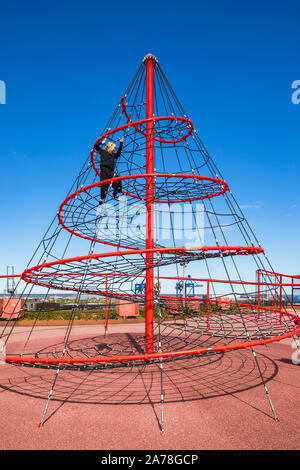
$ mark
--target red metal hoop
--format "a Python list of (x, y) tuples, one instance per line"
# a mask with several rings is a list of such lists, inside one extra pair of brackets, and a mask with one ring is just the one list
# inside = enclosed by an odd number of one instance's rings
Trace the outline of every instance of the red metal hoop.
[[(289, 338), (300, 333), (300, 318), (291, 313), (285, 312), (283, 314), (290, 316), (296, 323), (294, 330), (281, 335), (275, 336), (271, 338), (256, 340), (250, 340), (242, 343), (225, 345), (214, 346), (205, 348), (194, 348), (187, 350), (181, 350), (169, 352), (157, 352), (135, 355), (103, 356), (96, 356), (87, 358), (79, 357), (69, 358), (65, 357), (49, 358), (37, 358), (32, 356), (28, 357), (24, 356), (6, 356), (5, 360), (7, 363), (35, 365), (50, 364), (61, 365), (86, 364), (90, 363), (94, 364), (107, 363), (122, 363), (143, 361), (147, 363), (163, 359), (174, 359), (182, 357), (194, 356), (198, 356), (206, 354), (221, 353), (241, 349), (252, 348), (258, 346), (280, 341), (284, 339)], [(270, 309), (267, 307), (259, 307), (256, 305), (246, 305), (257, 310), (263, 310), (267, 313)], [(275, 309), (271, 309), (272, 313), (282, 315), (282, 311)], [(239, 305), (243, 306), (243, 304), (235, 303), (231, 302), (231, 305)]]
[(124, 130), (128, 128), (133, 127), (146, 136), (148, 132), (141, 131), (138, 125), (142, 124), (146, 124), (153, 123), (166, 120), (183, 122), (187, 124), (188, 133), (183, 135), (180, 139), (175, 139), (171, 140), (161, 139), (155, 138), (153, 135), (153, 140), (160, 142), (160, 143), (173, 144), (181, 142), (187, 139), (192, 133), (194, 129), (193, 124), (188, 118), (176, 116), (159, 116), (161, 117), (156, 117), (144, 119), (133, 122), (128, 122), (127, 124), (120, 126), (105, 133), (96, 141), (91, 151), (90, 157), (92, 165), (98, 176), (100, 176), (100, 172), (95, 163), (95, 155), (96, 151), (95, 149), (95, 145), (101, 143), (105, 139), (111, 135)]
[[(186, 139), (192, 132), (194, 128), (192, 121), (185, 117), (173, 117), (175, 118), (171, 120), (179, 120), (188, 122), (190, 126), (191, 126), (190, 131), (186, 136), (182, 136), (182, 138), (178, 140), (174, 140), (172, 141), (158, 138), (154, 136), (154, 140), (158, 142), (165, 143), (171, 143), (180, 142)], [(125, 97), (122, 97), (121, 102), (120, 102), (122, 106), (123, 111), (127, 119), (128, 123), (132, 123), (133, 127), (139, 132), (145, 136), (147, 136), (147, 133), (145, 132), (139, 127), (140, 121), (133, 122), (128, 114), (126, 109), (127, 105), (125, 103)], [(163, 118), (165, 119), (169, 119), (172, 117), (170, 116)], [(153, 118), (155, 123), (155, 121), (158, 118)]]
[[(162, 254), (167, 253), (177, 253), (200, 252), (207, 253), (218, 252), (224, 256), (227, 255), (235, 256), (233, 255), (257, 254), (264, 253), (263, 248), (251, 246), (208, 246), (192, 247), (188, 248), (183, 246), (184, 247), (140, 249), (120, 251), (120, 250), (113, 252), (80, 256), (48, 262), (26, 269), (21, 276), (24, 281), (45, 287), (52, 288), (61, 288), (54, 285), (32, 280), (29, 276), (36, 271), (36, 276), (51, 276), (51, 273), (42, 274), (41, 271), (45, 268), (52, 268), (53, 266), (64, 265), (74, 262), (81, 262), (89, 260), (96, 260), (104, 258), (119, 256), (142, 255), (149, 253), (158, 253)], [(105, 292), (100, 291), (96, 293), (102, 296)], [(67, 273), (59, 272), (58, 276), (65, 275)], [(73, 272), (66, 275), (72, 276)], [(65, 286), (64, 289), (68, 289)]]

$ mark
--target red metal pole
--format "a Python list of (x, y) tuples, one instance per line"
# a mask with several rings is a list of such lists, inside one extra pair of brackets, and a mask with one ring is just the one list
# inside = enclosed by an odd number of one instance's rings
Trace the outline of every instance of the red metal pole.
[(108, 325), (108, 298), (107, 294), (108, 290), (108, 279), (106, 274), (106, 298), (105, 315), (105, 336), (107, 331)]
[[(146, 129), (146, 173), (154, 173), (154, 123), (152, 120), (154, 113), (154, 70), (156, 59), (152, 54), (148, 54), (145, 59), (146, 63), (146, 118), (151, 120), (147, 122)], [(153, 252), (146, 254), (146, 315), (145, 324), (146, 346), (146, 353), (153, 353), (153, 331), (154, 309), (154, 303), (153, 299), (154, 295), (154, 281), (153, 258)], [(146, 208), (147, 212), (146, 229), (146, 249), (153, 249), (154, 247), (153, 233), (154, 229), (153, 204), (154, 190), (153, 177), (147, 177), (146, 182)]]
[(282, 321), (282, 274), (280, 277), (280, 324)]
[(258, 290), (258, 317), (259, 319), (260, 309), (259, 311), (260, 305), (260, 272), (258, 269), (257, 274)]
[(209, 283), (209, 281), (207, 281), (207, 332), (209, 329), (209, 309), (210, 311), (209, 306), (209, 294), (210, 296), (209, 292), (210, 292), (209, 286), (210, 288)]

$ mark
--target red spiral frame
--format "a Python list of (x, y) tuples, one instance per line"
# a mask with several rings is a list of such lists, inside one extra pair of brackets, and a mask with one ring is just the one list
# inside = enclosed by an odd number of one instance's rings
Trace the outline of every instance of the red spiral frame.
[[(292, 318), (295, 322), (295, 329), (284, 334), (270, 338), (257, 340), (250, 340), (236, 344), (214, 346), (206, 348), (196, 348), (164, 352), (153, 352), (153, 268), (151, 264), (155, 253), (181, 253), (200, 250), (204, 252), (217, 251), (220, 255), (228, 253), (232, 255), (245, 254), (258, 254), (263, 253), (262, 247), (246, 246), (207, 246), (188, 248), (184, 247), (164, 248), (154, 248), (153, 239), (153, 179), (160, 176), (164, 177), (193, 178), (197, 180), (208, 181), (218, 183), (223, 189), (207, 198), (222, 195), (229, 189), (226, 182), (215, 178), (187, 174), (155, 173), (154, 168), (154, 140), (162, 143), (175, 144), (185, 140), (192, 134), (194, 127), (192, 123), (188, 118), (175, 116), (153, 117), (154, 85), (154, 72), (155, 60), (150, 54), (146, 59), (147, 75), (147, 103), (146, 118), (132, 123), (126, 110), (125, 97), (121, 101), (124, 114), (129, 122), (105, 133), (99, 138), (93, 147), (90, 156), (91, 163), (97, 175), (100, 176), (100, 172), (96, 165), (95, 158), (95, 145), (116, 132), (121, 132), (133, 127), (146, 137), (147, 157), (147, 166), (145, 174), (116, 177), (104, 181), (108, 183), (133, 178), (145, 178), (147, 182), (146, 198), (142, 199), (146, 202), (147, 212), (147, 243), (145, 249), (118, 251), (108, 253), (94, 254), (59, 260), (32, 267), (24, 271), (22, 278), (25, 282), (47, 287), (55, 288), (55, 286), (41, 281), (39, 277), (55, 276), (55, 273), (42, 273), (43, 269), (74, 262), (80, 262), (112, 256), (129, 256), (133, 254), (146, 254), (146, 315), (145, 324), (146, 354), (108, 356), (98, 356), (85, 358), (79, 357), (68, 358), (64, 357), (42, 359), (35, 357), (26, 357), (6, 356), (6, 362), (32, 364), (68, 364), (126, 362), (138, 361), (142, 360), (148, 362), (154, 360), (212, 353), (252, 347), (282, 340), (300, 332), (300, 319), (294, 314), (256, 305), (228, 302), (232, 305), (242, 306), (246, 305), (258, 311), (270, 311), (275, 314), (286, 315)], [(186, 123), (188, 132), (179, 139), (168, 140), (155, 137), (155, 123), (163, 120), (178, 121)], [(101, 186), (104, 182), (97, 182), (75, 192), (63, 201), (58, 212), (58, 220), (63, 227), (74, 235), (93, 241), (100, 241), (82, 235), (66, 226), (63, 219), (63, 213), (70, 200), (80, 193), (85, 192), (92, 188)], [(139, 127), (143, 124), (147, 125), (145, 132)], [(114, 246), (114, 244), (102, 240), (101, 242)], [(199, 198), (185, 199), (191, 201)], [(71, 276), (78, 273), (67, 273)], [(159, 202), (173, 202), (168, 200)], [(104, 294), (109, 295), (108, 290)], [(37, 276), (36, 281), (33, 276)]]
[[(229, 188), (228, 184), (224, 181), (217, 178), (207, 177), (200, 175), (164, 173), (152, 173), (150, 174), (144, 174), (130, 175), (115, 177), (102, 181), (100, 181), (84, 187), (74, 192), (65, 199), (60, 206), (58, 212), (58, 219), (60, 224), (68, 231), (72, 234), (91, 241), (95, 241), (100, 243), (123, 248), (128, 248), (128, 246), (123, 245), (120, 243), (114, 243), (87, 236), (75, 231), (67, 225), (64, 221), (63, 213), (65, 212), (65, 207), (69, 205), (69, 202), (75, 199), (80, 193), (86, 193), (93, 188), (100, 187), (104, 184), (109, 184), (114, 182), (127, 180), (130, 179), (134, 179), (134, 180), (143, 178), (145, 179), (161, 177), (169, 178), (192, 179), (196, 181), (209, 181), (220, 185), (220, 191), (213, 194), (191, 198), (178, 199), (173, 201), (171, 200), (155, 200), (156, 203), (190, 202), (200, 200), (213, 198), (223, 194), (230, 189)], [(123, 191), (123, 193), (129, 196), (145, 201), (145, 198)]]
[(137, 126), (140, 124), (151, 124), (155, 125), (155, 122), (157, 122), (165, 120), (187, 122), (189, 130), (187, 134), (183, 135), (181, 139), (175, 139), (171, 140), (161, 139), (155, 138), (153, 135), (153, 140), (156, 140), (162, 143), (166, 143), (175, 144), (185, 140), (191, 135), (194, 129), (192, 122), (188, 118), (175, 116), (166, 116), (162, 117), (153, 117), (140, 120), (133, 122), (129, 122), (126, 124), (118, 127), (114, 129), (108, 131), (101, 136), (95, 143), (92, 149), (90, 154), (90, 158), (92, 165), (98, 176), (100, 176), (100, 172), (95, 163), (95, 153), (97, 153), (95, 146), (100, 143), (105, 139), (110, 136), (118, 132), (123, 131), (128, 128), (133, 127), (137, 130), (144, 135), (147, 135)]

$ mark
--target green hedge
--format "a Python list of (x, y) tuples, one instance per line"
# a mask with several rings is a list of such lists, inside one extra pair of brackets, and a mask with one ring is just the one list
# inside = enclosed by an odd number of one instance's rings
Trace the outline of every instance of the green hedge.
[[(29, 311), (25, 311), (24, 315), (23, 320), (35, 320), (38, 316), (38, 320), (69, 320), (72, 318), (73, 314), (72, 310), (63, 311), (56, 311), (50, 310), (52, 311), (33, 312)], [(97, 311), (89, 310), (87, 311), (77, 311), (75, 315), (75, 319), (78, 320), (83, 319), (81, 320), (100, 319), (105, 319), (105, 311)], [(108, 319), (115, 319), (120, 318), (115, 309), (110, 309), (108, 312)]]

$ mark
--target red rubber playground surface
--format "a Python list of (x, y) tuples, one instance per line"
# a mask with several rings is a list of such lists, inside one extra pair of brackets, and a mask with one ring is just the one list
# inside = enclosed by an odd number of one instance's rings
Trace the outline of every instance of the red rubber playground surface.
[[(281, 342), (255, 348), (259, 362), (280, 422), (275, 422), (251, 351), (245, 349), (212, 356), (187, 359), (164, 364), (163, 382), (165, 394), (165, 437), (160, 435), (160, 372), (157, 365), (97, 371), (61, 371), (58, 378), (43, 428), (39, 429), (38, 425), (53, 381), (55, 371), (4, 364), (0, 365), (0, 390), (1, 404), (0, 427), (0, 449), (100, 449), (117, 450), (154, 449), (161, 450), (183, 449), (300, 449), (299, 414), (300, 366), (292, 364), (291, 357), (295, 351), (292, 347), (292, 340), (288, 339)], [(65, 327), (36, 327), (32, 340), (35, 348), (55, 344)], [(103, 335), (103, 325), (74, 326), (73, 340)], [(140, 331), (141, 324), (124, 325), (110, 325), (109, 334), (116, 336)], [(15, 332), (17, 342), (28, 334), (29, 327), (18, 327)]]

